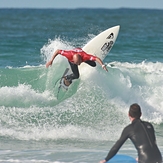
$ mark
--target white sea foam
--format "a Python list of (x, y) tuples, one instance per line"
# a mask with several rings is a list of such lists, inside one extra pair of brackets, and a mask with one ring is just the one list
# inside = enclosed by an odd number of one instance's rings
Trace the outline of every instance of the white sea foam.
[[(127, 115), (128, 109), (131, 104), (136, 102), (142, 107), (143, 119), (150, 121), (156, 124), (161, 124), (163, 121), (163, 104), (162, 100), (163, 94), (163, 89), (162, 85), (163, 81), (163, 64), (159, 62), (155, 63), (149, 62), (135, 63), (121, 62), (107, 63), (115, 65), (112, 67), (108, 66), (108, 72), (106, 72), (98, 65), (96, 69), (85, 65), (78, 66), (81, 74), (77, 88), (77, 91), (71, 87), (70, 88), (71, 95), (60, 101), (57, 100), (53, 88), (55, 82), (68, 64), (66, 60), (58, 56), (51, 68), (44, 70), (41, 65), (41, 70), (37, 67), (25, 67), (22, 69), (30, 69), (31, 73), (35, 70), (38, 74), (37, 78), (32, 80), (40, 81), (40, 79), (44, 81), (37, 89), (34, 86), (37, 82), (26, 81), (25, 83), (14, 86), (5, 86), (0, 88), (0, 108), (1, 114), (0, 118), (1, 122), (7, 122), (1, 124), (0, 136), (7, 136), (21, 140), (51, 140), (64, 139), (105, 140), (113, 140), (117, 138), (121, 131), (117, 131), (117, 128), (121, 128), (130, 122), (129, 121)], [(72, 46), (58, 39), (52, 40), (42, 48), (42, 53), (48, 61), (56, 49), (57, 48), (72, 48)]]

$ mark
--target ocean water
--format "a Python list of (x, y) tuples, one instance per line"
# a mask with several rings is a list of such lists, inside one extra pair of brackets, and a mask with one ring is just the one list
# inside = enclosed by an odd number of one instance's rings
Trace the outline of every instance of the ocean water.
[[(163, 86), (163, 10), (127, 9), (0, 9), (0, 118), (0, 162), (11, 163), (89, 163), (98, 162), (105, 157), (112, 146), (119, 137), (123, 128), (130, 123), (127, 114), (129, 106), (133, 103), (139, 103), (142, 108), (142, 119), (149, 121), (154, 125), (156, 133), (157, 143), (163, 154)], [(104, 61), (108, 68), (108, 72), (103, 71), (101, 67), (94, 68), (88, 67), (80, 68), (80, 79), (74, 82), (67, 92), (62, 92), (57, 100), (57, 91), (54, 85), (68, 65), (66, 58), (58, 56), (51, 67), (47, 69), (44, 64), (49, 60), (56, 49), (69, 49), (77, 47), (82, 47), (91, 39), (104, 30), (116, 25), (121, 26), (117, 40), (114, 46)], [(121, 149), (119, 153), (137, 157), (137, 153), (132, 143), (128, 140)], [(112, 63), (113, 67), (109, 66)]]

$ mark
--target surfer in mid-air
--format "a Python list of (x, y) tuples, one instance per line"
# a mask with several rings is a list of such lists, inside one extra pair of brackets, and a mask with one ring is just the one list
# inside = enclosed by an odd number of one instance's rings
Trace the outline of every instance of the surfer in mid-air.
[(80, 75), (79, 74), (78, 65), (79, 65), (83, 62), (84, 62), (93, 67), (97, 66), (96, 65), (96, 61), (95, 63), (96, 60), (102, 67), (105, 71), (108, 71), (105, 64), (104, 65), (102, 61), (99, 57), (89, 54), (88, 54), (85, 52), (80, 48), (74, 48), (76, 49), (68, 50), (56, 50), (52, 57), (50, 61), (46, 63), (46, 67), (48, 68), (51, 64), (52, 66), (53, 61), (58, 54), (59, 54), (67, 58), (70, 65), (71, 69), (73, 73), (64, 77), (64, 83), (67, 87), (68, 86), (72, 83), (72, 80), (77, 79), (78, 79)]

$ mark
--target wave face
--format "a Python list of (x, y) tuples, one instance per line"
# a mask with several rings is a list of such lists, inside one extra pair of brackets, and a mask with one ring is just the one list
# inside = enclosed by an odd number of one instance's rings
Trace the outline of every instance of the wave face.
[[(80, 72), (80, 79), (73, 82), (68, 91), (61, 91), (59, 99), (57, 99), (57, 88), (54, 87), (55, 82), (59, 79), (65, 68), (69, 66), (67, 60), (63, 57), (57, 56), (52, 66), (46, 69), (44, 65), (36, 66), (28, 66), (16, 68), (11, 68), (1, 69), (0, 106), (0, 115), (1, 127), (0, 136), (5, 137), (9, 137), (20, 140), (39, 140), (43, 139), (47, 140), (70, 139), (82, 139), (86, 140), (99, 139), (101, 140), (114, 139), (115, 135), (120, 133), (115, 129), (121, 128), (128, 123), (127, 114), (130, 104), (135, 103), (139, 103), (142, 108), (143, 114), (143, 119), (150, 121), (158, 125), (162, 125), (163, 113), (163, 105), (162, 101), (163, 91), (162, 85), (163, 81), (163, 63), (158, 62), (154, 63), (150, 62), (135, 63), (121, 62), (116, 62), (108, 63), (108, 72), (103, 71), (100, 67), (94, 68), (90, 67), (83, 63), (79, 68)], [(58, 39), (54, 39), (42, 47), (41, 52), (43, 57), (50, 59), (51, 51), (55, 51), (58, 46), (62, 48), (73, 48), (62, 40)]]

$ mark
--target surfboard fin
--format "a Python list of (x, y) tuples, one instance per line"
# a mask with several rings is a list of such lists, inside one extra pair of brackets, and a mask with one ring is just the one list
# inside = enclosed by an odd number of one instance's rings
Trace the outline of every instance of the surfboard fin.
[(70, 68), (66, 68), (66, 69), (63, 74), (61, 78), (56, 81), (54, 86), (54, 88), (59, 81), (59, 84), (57, 94), (57, 100), (58, 98), (58, 97), (61, 87), (67, 91), (68, 89), (69, 84), (67, 87), (64, 82), (65, 78), (65, 75), (68, 73), (69, 69)]

